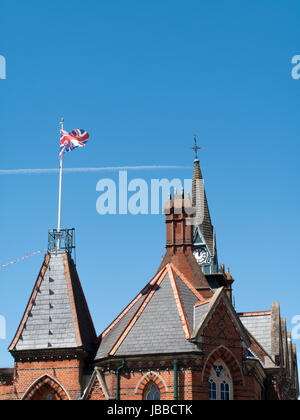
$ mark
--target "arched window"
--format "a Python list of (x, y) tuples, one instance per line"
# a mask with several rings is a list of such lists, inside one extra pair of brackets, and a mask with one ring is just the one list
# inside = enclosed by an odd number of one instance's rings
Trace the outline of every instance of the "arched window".
[(45, 375), (32, 384), (25, 394), (22, 399), (25, 400), (64, 400), (68, 400), (69, 398), (62, 386), (58, 384), (55, 380), (47, 375)]
[(230, 400), (230, 385), (225, 381), (224, 380), (221, 384), (221, 400)]
[(211, 373), (209, 381), (209, 400), (233, 400), (233, 392), (232, 379), (229, 371), (227, 367), (222, 360), (217, 360), (214, 364), (211, 370)]
[(145, 400), (160, 400), (161, 398), (160, 392), (156, 384), (152, 382), (151, 383), (147, 385), (145, 393)]
[(48, 393), (45, 398), (45, 400), (50, 401), (54, 400), (54, 397), (52, 393)]
[(210, 400), (217, 400), (217, 385), (212, 378), (211, 380), (210, 378), (209, 385), (209, 392)]

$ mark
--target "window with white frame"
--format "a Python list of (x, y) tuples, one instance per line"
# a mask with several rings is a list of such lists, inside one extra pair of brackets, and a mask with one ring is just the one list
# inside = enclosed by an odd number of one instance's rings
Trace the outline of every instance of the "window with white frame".
[(210, 376), (209, 381), (209, 400), (233, 400), (233, 390), (232, 379), (229, 371), (226, 365), (223, 361), (219, 359), (213, 365)]

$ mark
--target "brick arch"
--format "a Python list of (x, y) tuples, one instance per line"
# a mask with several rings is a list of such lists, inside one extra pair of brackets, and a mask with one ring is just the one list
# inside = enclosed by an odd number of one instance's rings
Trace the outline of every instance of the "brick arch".
[(144, 393), (150, 383), (154, 383), (157, 387), (162, 397), (167, 391), (167, 387), (162, 377), (154, 372), (149, 372), (143, 376), (139, 382), (136, 388), (135, 393), (141, 397), (141, 399), (143, 399)]
[(208, 383), (210, 375), (214, 362), (220, 359), (225, 363), (229, 370), (231, 375), (234, 386), (244, 386), (244, 379), (241, 367), (236, 358), (228, 348), (221, 346), (216, 349), (210, 353), (205, 362), (202, 374), (202, 379), (203, 383)]
[(33, 383), (25, 393), (22, 400), (44, 400), (47, 394), (51, 394), (54, 400), (70, 400), (69, 396), (62, 386), (53, 378), (47, 375), (45, 375)]

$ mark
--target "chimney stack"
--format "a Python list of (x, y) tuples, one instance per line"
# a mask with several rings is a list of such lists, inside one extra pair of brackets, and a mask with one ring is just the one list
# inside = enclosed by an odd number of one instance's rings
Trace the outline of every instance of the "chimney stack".
[(193, 228), (192, 224), (193, 216), (193, 207), (189, 195), (185, 199), (184, 194), (184, 190), (182, 189), (179, 195), (175, 189), (173, 198), (170, 193), (169, 198), (164, 207), (164, 212), (166, 216), (166, 242), (167, 254), (174, 255), (177, 253), (186, 253), (192, 252), (193, 238)]

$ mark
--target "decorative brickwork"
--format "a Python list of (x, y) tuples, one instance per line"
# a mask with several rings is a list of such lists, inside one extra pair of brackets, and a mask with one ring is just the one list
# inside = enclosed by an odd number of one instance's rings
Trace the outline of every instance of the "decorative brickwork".
[(70, 399), (67, 394), (65, 390), (52, 378), (46, 375), (45, 376), (36, 381), (24, 395), (23, 400), (68, 400)]
[(143, 376), (139, 383), (138, 387), (136, 391), (136, 395), (140, 396), (140, 399), (145, 399), (145, 396), (148, 391), (151, 384), (155, 384), (157, 387), (162, 397), (166, 394), (167, 390), (166, 384), (164, 382), (161, 376), (154, 373), (155, 372), (150, 372)]

